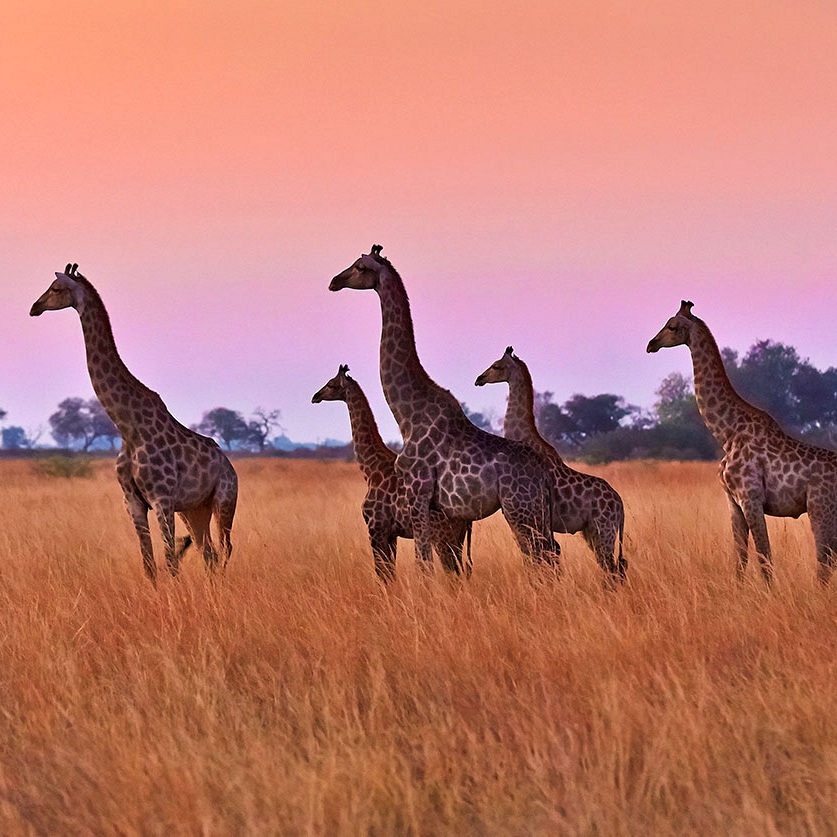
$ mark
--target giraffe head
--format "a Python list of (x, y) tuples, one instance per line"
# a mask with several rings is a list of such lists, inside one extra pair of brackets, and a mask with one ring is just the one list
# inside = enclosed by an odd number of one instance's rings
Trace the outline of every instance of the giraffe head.
[(670, 318), (657, 335), (648, 342), (647, 353), (653, 353), (662, 348), (684, 345), (690, 345), (692, 329), (698, 320), (691, 314), (692, 302), (683, 300), (677, 314)]
[(373, 245), (369, 254), (362, 255), (350, 266), (332, 279), (328, 290), (337, 291), (347, 288), (362, 290), (367, 289), (375, 289), (379, 287), (381, 274), (390, 266), (388, 260), (381, 255), (382, 245)]
[(336, 376), (329, 380), (321, 389), (316, 392), (312, 398), (312, 403), (319, 403), (323, 401), (347, 401), (348, 375), (349, 367), (346, 365), (340, 365)]
[(476, 378), (475, 386), (482, 386), (489, 383), (495, 383), (506, 382), (510, 380), (516, 371), (518, 360), (514, 355), (513, 348), (509, 345), (501, 358), (495, 362)]
[(63, 272), (56, 272), (56, 278), (49, 287), (36, 301), (30, 309), (30, 316), (38, 316), (45, 311), (52, 310), (58, 310), (69, 307), (75, 307), (80, 313), (83, 302), (83, 288), (79, 280), (85, 278), (77, 272), (78, 264), (68, 264)]

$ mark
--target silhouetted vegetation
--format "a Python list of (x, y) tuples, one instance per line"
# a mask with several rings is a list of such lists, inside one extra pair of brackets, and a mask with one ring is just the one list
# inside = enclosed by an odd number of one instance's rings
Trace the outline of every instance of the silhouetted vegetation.
[[(674, 372), (660, 382), (653, 407), (645, 411), (613, 393), (591, 395), (575, 394), (562, 404), (555, 403), (552, 391), (536, 392), (534, 406), (539, 431), (568, 459), (598, 463), (627, 459), (711, 460), (720, 457), (720, 449), (699, 414), (690, 377)], [(818, 369), (792, 346), (766, 339), (753, 344), (742, 357), (728, 347), (721, 351), (732, 384), (743, 398), (771, 414), (788, 433), (820, 445), (837, 447), (837, 368)], [(218, 407), (205, 413), (194, 429), (214, 438), (228, 451), (298, 458), (343, 459), (352, 455), (351, 443), (344, 445), (328, 440), (325, 444), (301, 443), (296, 447), (284, 435), (269, 441), (271, 434), (281, 429), (279, 411), (257, 407), (247, 420), (239, 411)], [(71, 450), (94, 451), (114, 447), (120, 435), (97, 399), (66, 398), (49, 418), (52, 435), (60, 447)], [(34, 453), (41, 430), (29, 433), (17, 425), (1, 429), (3, 452)], [(473, 411), (463, 402), (464, 413), (475, 425), (490, 432), (502, 433), (502, 421), (490, 412)], [(0, 422), (7, 412), (0, 408)]]

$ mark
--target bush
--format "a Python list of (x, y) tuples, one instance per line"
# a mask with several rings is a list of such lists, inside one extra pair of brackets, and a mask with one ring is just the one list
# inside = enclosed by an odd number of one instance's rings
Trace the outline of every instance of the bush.
[(93, 470), (91, 458), (83, 456), (56, 455), (34, 462), (33, 467), (36, 472), (45, 476), (67, 478), (87, 478), (93, 476)]

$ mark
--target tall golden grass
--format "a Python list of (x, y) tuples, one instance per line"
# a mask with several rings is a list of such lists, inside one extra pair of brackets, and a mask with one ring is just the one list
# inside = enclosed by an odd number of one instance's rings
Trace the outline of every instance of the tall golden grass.
[(52, 478), (23, 461), (0, 462), (0, 833), (7, 834), (747, 834), (834, 833), (837, 790), (837, 589), (817, 586), (808, 521), (770, 521), (778, 581), (768, 592), (753, 565), (744, 584), (735, 582), (726, 503), (711, 464), (622, 464), (599, 469), (626, 500), (629, 584), (614, 593), (603, 590), (598, 569), (579, 536), (562, 536), (565, 570), (561, 578), (526, 567), (499, 515), (474, 526), (474, 577), (465, 583), (415, 569), (409, 542), (401, 542), (397, 583), (385, 590), (376, 582), (359, 508), (364, 489), (357, 467), (348, 463), (237, 461), (242, 491), (227, 575), (212, 582), (193, 551), (177, 581), (164, 576), (156, 590), (143, 578), (137, 542), (110, 464), (100, 463), (89, 480)]

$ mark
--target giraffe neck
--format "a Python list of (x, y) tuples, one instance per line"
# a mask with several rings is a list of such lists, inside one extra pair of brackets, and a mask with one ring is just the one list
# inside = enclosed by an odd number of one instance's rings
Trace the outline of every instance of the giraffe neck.
[(424, 407), (434, 396), (445, 391), (432, 381), (424, 369), (417, 354), (409, 302), (402, 280), (395, 270), (390, 266), (383, 274), (377, 289), (380, 300), (382, 316), (382, 325), (380, 349), (380, 374), (383, 391), (405, 441), (414, 429), (421, 424)]
[(362, 472), (367, 482), (377, 477), (381, 477), (393, 471), (396, 454), (387, 447), (381, 438), (374, 415), (368, 401), (359, 384), (352, 379), (348, 379), (347, 384), (346, 399), (351, 423), (354, 452)]
[(698, 407), (703, 418), (710, 430), (722, 446), (732, 440), (741, 427), (741, 421), (761, 412), (741, 398), (732, 386), (724, 366), (721, 354), (714, 338), (709, 329), (703, 321), (695, 317), (695, 324), (692, 328), (689, 341), (694, 373), (695, 393)]
[(542, 454), (556, 455), (556, 451), (542, 436), (537, 428), (534, 415), (534, 391), (531, 375), (526, 364), (516, 357), (512, 373), (509, 379), (509, 396), (504, 421), (504, 436), (510, 439), (524, 442)]
[(119, 355), (114, 339), (108, 314), (98, 293), (89, 281), (81, 280), (84, 287), (84, 302), (80, 312), (80, 317), (85, 345), (89, 375), (95, 394), (125, 440), (129, 440), (134, 436), (138, 425), (142, 422), (139, 412), (146, 406), (149, 396), (159, 402), (159, 397), (139, 381), (127, 368)]

